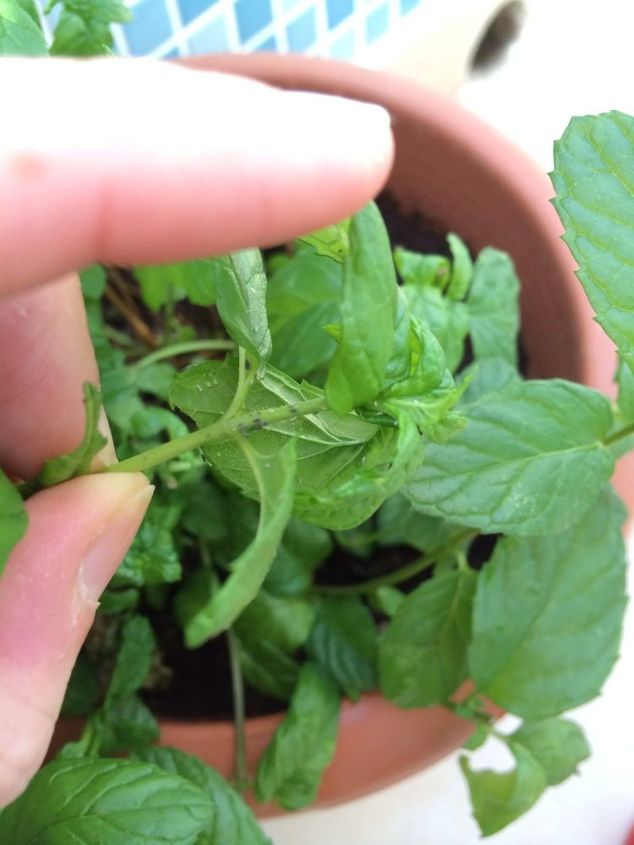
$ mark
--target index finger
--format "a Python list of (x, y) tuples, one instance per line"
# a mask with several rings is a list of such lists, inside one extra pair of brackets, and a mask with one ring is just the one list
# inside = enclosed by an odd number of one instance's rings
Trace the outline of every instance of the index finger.
[(249, 80), (142, 60), (100, 60), (87, 62), (31, 60), (0, 60), (0, 87), (3, 91), (3, 130), (0, 136), (0, 292), (5, 293), (35, 282), (50, 279), (97, 260), (124, 265), (173, 261), (256, 245), (269, 245), (352, 214), (379, 190), (391, 164), (392, 146), (388, 114), (378, 107), (316, 94), (283, 92)]
[[(89, 61), (4, 59), (0, 61), (0, 87), (3, 92), (3, 124), (0, 136), (0, 298), (98, 260), (121, 265), (155, 263), (204, 256), (245, 246), (272, 244), (354, 213), (381, 187), (391, 163), (392, 147), (388, 116), (379, 108), (313, 94), (284, 93), (252, 81), (142, 60), (107, 60)], [(83, 415), (81, 383), (97, 377), (76, 283), (67, 280), (0, 302), (0, 464), (25, 477), (36, 471), (43, 460), (74, 447), (82, 437)]]

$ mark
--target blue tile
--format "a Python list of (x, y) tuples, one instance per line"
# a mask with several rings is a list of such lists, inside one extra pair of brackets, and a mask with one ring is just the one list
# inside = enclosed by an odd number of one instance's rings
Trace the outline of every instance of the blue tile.
[(271, 36), (253, 48), (258, 52), (278, 52), (278, 45), (277, 40), (275, 36)]
[(180, 57), (181, 55), (179, 48), (175, 47), (163, 55), (163, 58), (168, 59), (175, 59)]
[(352, 59), (356, 51), (355, 34), (354, 30), (350, 30), (338, 38), (331, 44), (329, 53), (332, 58), (344, 60)]
[(272, 22), (272, 13), (270, 0), (237, 0), (234, 6), (240, 39), (243, 43), (254, 36)]
[(192, 53), (217, 52), (229, 51), (229, 39), (226, 24), (224, 17), (218, 17), (194, 33), (188, 36), (188, 40)]
[(133, 20), (125, 26), (125, 33), (131, 52), (137, 55), (143, 55), (155, 49), (172, 35), (171, 24), (164, 3), (153, 0), (143, 0), (133, 8)]
[(352, 14), (354, 6), (353, 0), (327, 0), (326, 9), (327, 7), (327, 19), (329, 29), (333, 29), (343, 20)]
[(217, 3), (219, 0), (179, 0), (179, 5), (181, 17), (184, 23), (188, 24)]
[(366, 20), (366, 38), (369, 44), (386, 33), (389, 26), (389, 7), (387, 1), (385, 4), (369, 14)]
[(287, 25), (286, 31), (289, 49), (294, 52), (302, 52), (314, 43), (316, 36), (316, 20), (314, 6)]
[(400, 0), (400, 12), (403, 16), (420, 4), (420, 0)]

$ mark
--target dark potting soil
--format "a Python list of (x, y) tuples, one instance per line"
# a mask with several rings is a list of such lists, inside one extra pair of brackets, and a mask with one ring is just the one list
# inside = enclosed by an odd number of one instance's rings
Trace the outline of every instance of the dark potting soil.
[[(167, 613), (159, 613), (147, 608), (155, 631), (163, 664), (170, 668), (171, 680), (165, 686), (145, 691), (143, 697), (155, 714), (173, 718), (231, 720), (233, 716), (229, 654), (226, 636), (221, 636), (194, 650), (185, 649), (181, 631)], [(409, 547), (389, 547), (376, 550), (367, 558), (352, 553), (341, 547), (336, 547), (330, 559), (321, 566), (316, 581), (323, 584), (352, 584), (390, 572), (414, 560), (420, 553)], [(418, 213), (403, 215), (394, 199), (386, 192), (376, 200), (386, 222), (393, 247), (400, 246), (414, 251), (450, 256), (445, 233)], [(284, 709), (284, 703), (266, 696), (246, 686), (246, 716), (251, 717), (280, 712)], [(473, 542), (470, 554), (470, 565), (478, 569), (489, 559), (497, 538), (493, 536), (481, 536)], [(431, 575), (429, 571), (399, 586), (409, 592)]]

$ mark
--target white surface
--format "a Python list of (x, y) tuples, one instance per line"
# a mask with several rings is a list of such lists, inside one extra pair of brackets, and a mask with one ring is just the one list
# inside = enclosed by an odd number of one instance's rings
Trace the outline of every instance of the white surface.
[[(527, 150), (545, 168), (550, 169), (552, 141), (562, 133), (570, 115), (617, 109), (634, 112), (634, 1), (620, 0), (531, 0), (525, 31), (502, 65), (490, 74), (467, 83), (458, 94), (461, 102), (496, 126)], [(634, 819), (634, 733), (631, 702), (634, 697), (634, 612), (630, 610), (620, 661), (601, 698), (573, 713), (583, 726), (593, 747), (593, 758), (581, 767), (581, 775), (546, 793), (530, 813), (503, 832), (489, 839), (492, 845), (620, 845)], [(334, 810), (312, 812), (269, 822), (264, 826), (276, 845), (471, 845), (481, 840), (470, 816), (467, 794), (454, 755), (431, 769), (385, 791)]]

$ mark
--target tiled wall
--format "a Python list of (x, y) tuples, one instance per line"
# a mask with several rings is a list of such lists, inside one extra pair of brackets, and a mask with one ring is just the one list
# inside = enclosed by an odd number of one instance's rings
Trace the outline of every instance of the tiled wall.
[(165, 56), (189, 55), (207, 52), (271, 50), (281, 52), (296, 52), (347, 59), (358, 58), (365, 50), (374, 46), (424, 0), (130, 0), (134, 20), (123, 28), (115, 27), (116, 50), (122, 54)]

